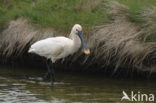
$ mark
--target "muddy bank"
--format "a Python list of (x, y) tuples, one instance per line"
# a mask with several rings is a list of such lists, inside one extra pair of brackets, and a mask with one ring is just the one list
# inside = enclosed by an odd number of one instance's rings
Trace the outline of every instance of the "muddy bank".
[[(141, 73), (148, 75), (156, 71), (156, 42), (147, 42), (143, 41), (150, 33), (150, 28), (153, 26), (148, 27), (145, 25), (141, 26), (137, 25), (129, 20), (128, 10), (129, 8), (116, 2), (110, 2), (108, 10), (112, 18), (112, 22), (108, 24), (99, 26), (100, 27), (94, 27), (90, 35), (84, 35), (88, 46), (91, 50), (91, 55), (85, 56), (82, 52), (78, 52), (73, 55), (63, 59), (57, 62), (56, 66), (61, 68), (68, 69), (75, 68), (79, 69), (83, 71), (102, 71), (107, 72), (110, 74), (121, 74), (126, 73), (126, 75), (136, 73), (140, 74)], [(36, 41), (49, 37), (57, 36), (63, 33), (56, 31), (52, 28), (40, 28), (35, 26), (30, 23), (27, 19), (21, 17), (11, 21), (8, 26), (1, 34), (0, 40), (1, 44), (0, 43), (1, 62), (5, 63), (9, 62), (13, 63), (20, 62), (32, 64), (39, 64), (44, 66), (44, 62), (43, 58), (35, 55), (28, 54), (27, 51), (30, 45)], [(146, 12), (146, 17), (150, 20), (150, 16)], [(64, 35), (68, 36), (69, 32)]]

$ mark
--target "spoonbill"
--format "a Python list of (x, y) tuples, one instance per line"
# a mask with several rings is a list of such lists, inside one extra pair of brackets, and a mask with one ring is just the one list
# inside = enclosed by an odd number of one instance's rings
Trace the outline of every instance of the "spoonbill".
[(52, 79), (52, 82), (55, 82), (54, 69), (53, 67), (50, 67), (50, 63), (51, 64), (53, 65), (57, 60), (62, 59), (70, 55), (71, 55), (77, 51), (78, 51), (82, 44), (84, 51), (84, 53), (87, 55), (91, 54), (90, 53), (90, 51), (87, 46), (84, 40), (82, 33), (82, 29), (81, 25), (77, 24), (75, 24), (72, 28), (71, 32), (69, 36), (69, 38), (63, 36), (53, 37), (52, 37), (38, 41), (31, 45), (31, 46), (28, 51), (30, 53), (34, 53), (41, 56), (45, 57), (47, 59), (46, 62), (48, 71), (45, 76), (46, 79)]

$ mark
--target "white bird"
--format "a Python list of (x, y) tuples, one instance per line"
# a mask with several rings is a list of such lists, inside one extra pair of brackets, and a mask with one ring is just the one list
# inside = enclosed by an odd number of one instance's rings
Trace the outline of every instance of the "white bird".
[(38, 41), (31, 45), (31, 46), (28, 52), (30, 53), (34, 53), (47, 58), (47, 62), (48, 72), (45, 77), (48, 79), (50, 78), (50, 73), (52, 77), (51, 76), (53, 83), (55, 80), (54, 76), (54, 72), (53, 68), (50, 69), (49, 63), (56, 63), (54, 62), (60, 59), (64, 58), (70, 55), (71, 55), (77, 51), (78, 51), (81, 46), (82, 43), (84, 49), (84, 53), (87, 55), (91, 54), (90, 53), (90, 51), (87, 47), (84, 41), (84, 39), (82, 35), (82, 29), (81, 25), (77, 24), (76, 23), (73, 27), (69, 36), (69, 38), (63, 36), (53, 37)]

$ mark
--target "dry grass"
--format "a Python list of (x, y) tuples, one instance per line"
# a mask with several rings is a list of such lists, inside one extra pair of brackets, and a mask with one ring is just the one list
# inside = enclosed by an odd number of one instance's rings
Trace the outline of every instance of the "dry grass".
[[(109, 11), (113, 16), (114, 21), (110, 24), (104, 25), (100, 27), (97, 27), (95, 33), (90, 37), (88, 45), (92, 48), (92, 54), (93, 56), (86, 62), (90, 62), (88, 65), (97, 64), (99, 65), (99, 68), (107, 67), (111, 66), (114, 67), (114, 72), (116, 72), (120, 67), (124, 67), (125, 69), (130, 68), (132, 72), (133, 71), (154, 71), (156, 56), (155, 50), (156, 52), (156, 43), (148, 43), (142, 42), (138, 39), (143, 36), (144, 36), (144, 38), (148, 35), (151, 29), (149, 28), (145, 28), (145, 27), (141, 29), (140, 26), (136, 25), (137, 24), (132, 23), (128, 20), (128, 16), (127, 12), (128, 8), (116, 2), (110, 2), (109, 7), (110, 5), (110, 11)], [(148, 20), (151, 25), (154, 22), (150, 23), (150, 20)], [(147, 15), (148, 19), (150, 15)], [(153, 27), (154, 24), (149, 27)], [(151, 14), (150, 12), (147, 13)]]
[(141, 14), (143, 21), (145, 21), (144, 25), (143, 23), (142, 26), (144, 29), (143, 30), (146, 35), (146, 37), (145, 35), (143, 40), (146, 41), (146, 39), (150, 36), (152, 35), (150, 34), (154, 34), (155, 36), (156, 30), (155, 32), (156, 26), (156, 7), (154, 6), (152, 7), (145, 10), (143, 10), (145, 11), (141, 13)]
[(36, 28), (31, 25), (26, 19), (20, 18), (14, 21), (11, 21), (7, 29), (2, 32), (1, 38), (1, 42), (2, 42), (0, 46), (0, 47), (3, 51), (2, 53), (5, 58), (9, 57), (13, 55), (18, 56), (22, 54), (24, 52), (25, 52), (27, 46), (28, 46), (34, 42), (35, 41), (46, 38), (52, 36), (54, 36), (54, 30), (50, 29), (46, 29)]

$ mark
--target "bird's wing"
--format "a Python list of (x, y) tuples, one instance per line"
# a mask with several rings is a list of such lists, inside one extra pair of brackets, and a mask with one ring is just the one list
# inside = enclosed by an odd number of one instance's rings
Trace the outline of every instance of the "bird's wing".
[(57, 56), (61, 55), (62, 51), (63, 53), (64, 47), (65, 46), (58, 44), (56, 45), (58, 46), (54, 46), (56, 47), (52, 49), (54, 49), (53, 56), (53, 57), (57, 57)]
[(54, 58), (58, 56), (62, 53), (64, 49), (64, 45), (61, 43), (57, 41), (52, 41), (49, 43), (50, 44), (46, 46), (44, 50), (45, 52), (46, 50), (45, 54), (46, 52), (46, 56), (47, 54), (49, 58), (53, 58), (52, 57)]
[(59, 55), (60, 55), (64, 48), (64, 45), (58, 41), (52, 38), (51, 39), (47, 39), (41, 40), (33, 44), (30, 49), (35, 51), (33, 52), (37, 54), (39, 54), (37, 55), (43, 56), (47, 58), (55, 57)]

